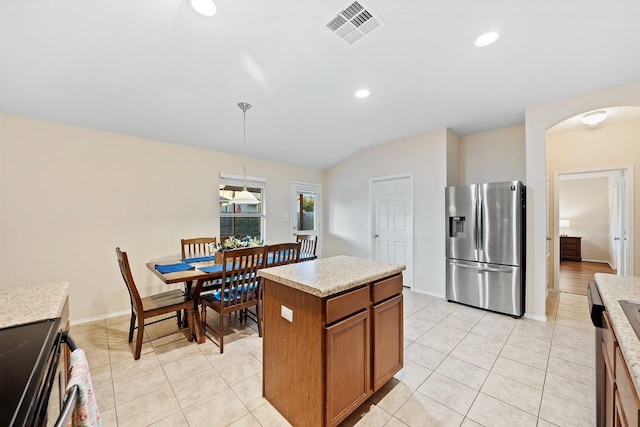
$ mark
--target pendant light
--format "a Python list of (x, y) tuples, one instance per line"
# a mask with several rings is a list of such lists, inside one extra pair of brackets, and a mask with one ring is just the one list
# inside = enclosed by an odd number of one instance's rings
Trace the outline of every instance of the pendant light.
[(243, 112), (243, 169), (244, 183), (243, 190), (239, 192), (236, 192), (234, 197), (230, 202), (237, 204), (259, 204), (260, 202), (253, 194), (247, 191), (246, 180), (246, 111), (251, 108), (251, 104), (244, 102), (237, 103), (239, 107)]

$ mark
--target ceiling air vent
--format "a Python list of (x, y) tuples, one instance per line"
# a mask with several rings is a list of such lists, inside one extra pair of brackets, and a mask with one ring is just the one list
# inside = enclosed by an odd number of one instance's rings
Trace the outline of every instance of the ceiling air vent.
[(375, 29), (384, 23), (368, 7), (364, 6), (359, 2), (354, 2), (338, 13), (336, 17), (329, 22), (326, 26), (339, 37), (351, 45)]

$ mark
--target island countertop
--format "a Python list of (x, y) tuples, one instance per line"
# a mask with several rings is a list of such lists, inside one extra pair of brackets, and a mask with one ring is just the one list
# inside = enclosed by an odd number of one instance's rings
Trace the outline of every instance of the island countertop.
[(598, 289), (609, 316), (620, 347), (637, 393), (640, 395), (640, 341), (633, 329), (619, 303), (620, 300), (640, 301), (640, 277), (623, 276), (619, 276), (611, 274), (595, 273), (595, 281)]
[(348, 256), (336, 256), (263, 269), (259, 270), (259, 276), (319, 297), (325, 297), (354, 288), (361, 285), (399, 273), (406, 269), (404, 265)]
[(42, 320), (60, 317), (68, 296), (69, 285), (66, 281), (65, 282), (53, 283), (11, 288), (0, 289), (0, 305), (4, 308), (0, 314), (0, 328), (5, 328), (13, 326), (35, 322)]

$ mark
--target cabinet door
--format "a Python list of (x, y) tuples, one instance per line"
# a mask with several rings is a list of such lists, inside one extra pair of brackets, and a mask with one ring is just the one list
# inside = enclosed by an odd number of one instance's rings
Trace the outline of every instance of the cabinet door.
[(604, 342), (602, 343), (603, 359), (602, 380), (601, 403), (603, 422), (603, 427), (611, 427), (615, 425), (615, 404), (614, 400), (615, 382), (615, 372), (613, 369), (612, 364), (607, 353)]
[(334, 426), (339, 423), (368, 398), (371, 393), (370, 377), (371, 335), (370, 310), (365, 310), (344, 320), (326, 328), (326, 406), (326, 425)]
[(378, 304), (373, 307), (373, 391), (377, 391), (381, 387), (396, 373), (403, 367), (403, 349), (404, 345), (403, 336), (403, 298), (401, 294), (395, 297), (382, 303)]

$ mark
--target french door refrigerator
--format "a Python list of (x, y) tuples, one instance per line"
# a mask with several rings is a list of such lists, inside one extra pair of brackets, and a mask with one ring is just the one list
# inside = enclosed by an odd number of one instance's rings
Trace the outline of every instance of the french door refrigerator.
[(525, 211), (526, 188), (520, 181), (505, 182), (449, 187), (445, 189), (446, 227), (446, 296), (448, 300), (517, 317), (524, 314), (525, 287)]

